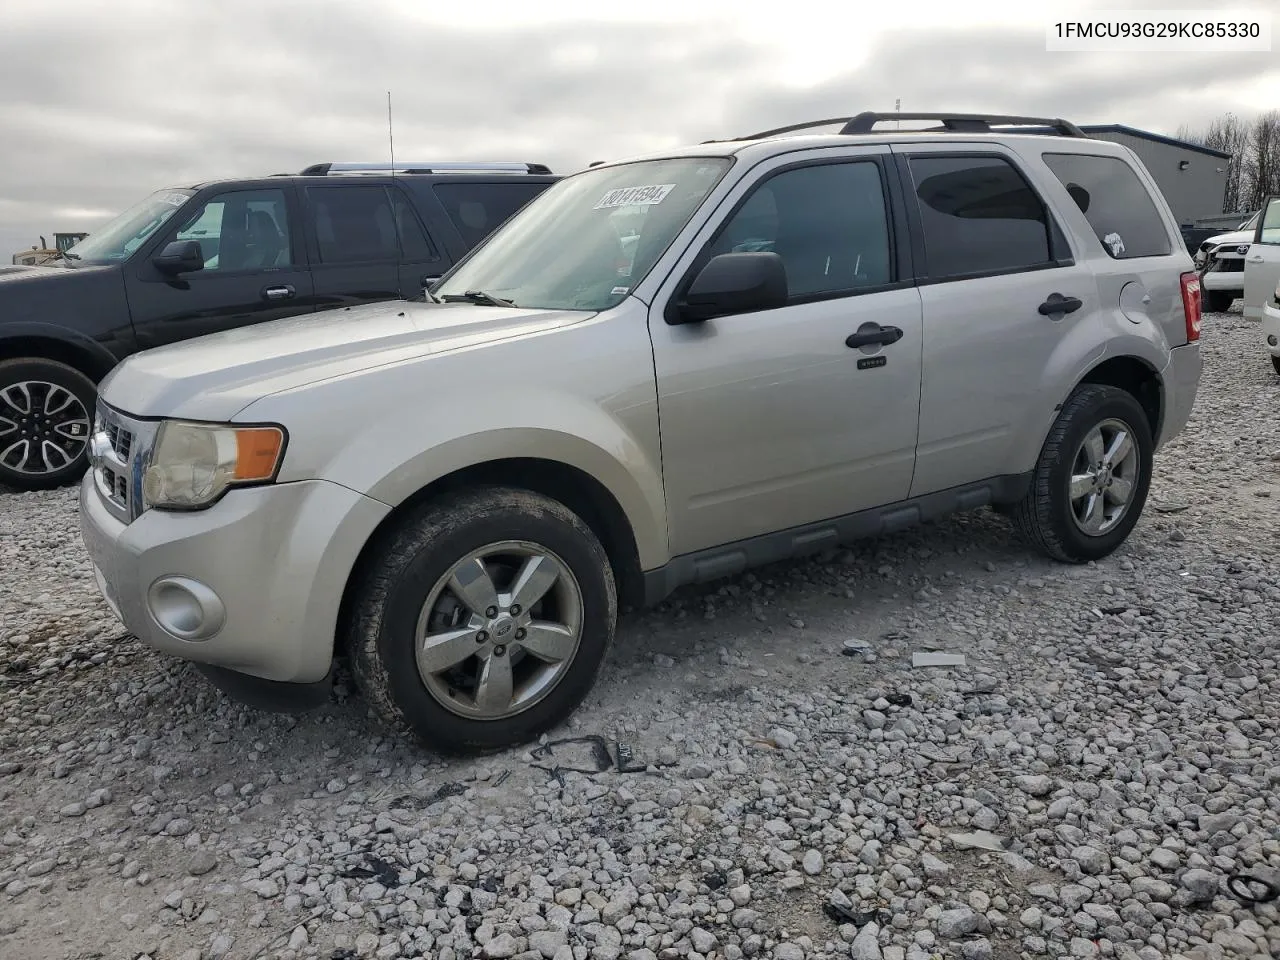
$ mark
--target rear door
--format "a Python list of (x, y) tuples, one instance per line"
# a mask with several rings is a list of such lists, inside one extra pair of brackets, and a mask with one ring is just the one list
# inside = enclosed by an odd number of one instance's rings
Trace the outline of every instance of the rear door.
[[(1098, 313), (1098, 287), (1088, 266), (1074, 262), (1056, 219), (1012, 154), (993, 144), (977, 147), (930, 144), (897, 148), (910, 201), (923, 311), (923, 350), (919, 437), (911, 496), (918, 496), (1029, 469), (1059, 397), (1045, 386), (1053, 379), (1054, 354), (1082, 321)], [(1026, 433), (1039, 434), (1030, 462), (1021, 462)]]
[(1254, 237), (1245, 259), (1244, 292), (1244, 313), (1246, 317), (1256, 319), (1261, 317), (1263, 304), (1274, 296), (1280, 280), (1280, 196), (1268, 196), (1265, 201), (1255, 229)]
[(305, 185), (306, 217), (316, 300), (319, 309), (396, 299), (400, 297), (400, 248), (395, 211), (386, 187), (378, 183), (347, 184)]
[[(145, 349), (217, 331), (313, 311), (312, 283), (298, 226), (300, 213), (293, 189), (283, 186), (266, 189), (231, 189), (214, 192), (180, 222), (167, 225), (148, 252), (148, 257), (126, 270), (125, 284), (139, 349)], [(206, 261), (202, 270), (173, 277), (156, 270), (148, 259), (174, 240), (199, 241)]]
[(424, 287), (438, 279), (451, 264), (438, 241), (424, 225), (423, 211), (413, 202), (408, 192), (398, 184), (392, 184), (389, 189), (400, 247), (398, 270), (398, 290), (401, 298), (414, 299), (422, 297)]

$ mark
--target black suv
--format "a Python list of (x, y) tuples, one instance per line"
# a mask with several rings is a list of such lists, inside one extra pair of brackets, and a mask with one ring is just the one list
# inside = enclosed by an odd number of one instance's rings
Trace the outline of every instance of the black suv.
[(525, 163), (320, 163), (293, 175), (212, 182), (155, 192), (43, 267), (0, 266), (0, 484), (25, 490), (54, 487), (82, 476), (97, 384), (119, 360), (137, 351), (243, 325), (362, 302), (422, 297), (424, 285), (441, 275), (514, 212), (557, 179), (545, 165)]

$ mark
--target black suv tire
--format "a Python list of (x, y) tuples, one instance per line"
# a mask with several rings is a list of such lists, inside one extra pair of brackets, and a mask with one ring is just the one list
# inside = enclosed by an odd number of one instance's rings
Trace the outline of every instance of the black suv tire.
[(96, 400), (96, 385), (81, 372), (61, 362), (40, 358), (21, 358), (0, 362), (0, 484), (22, 491), (55, 488), (75, 481), (82, 477), (88, 465), (88, 446)]

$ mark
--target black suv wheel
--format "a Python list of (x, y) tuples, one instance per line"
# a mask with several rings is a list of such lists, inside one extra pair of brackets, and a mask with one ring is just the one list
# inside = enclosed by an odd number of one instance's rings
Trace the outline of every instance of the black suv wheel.
[(87, 449), (96, 397), (95, 385), (90, 379), (70, 366), (48, 359), (17, 359), (0, 362), (0, 483), (22, 491), (57, 487), (80, 479), (87, 466)]

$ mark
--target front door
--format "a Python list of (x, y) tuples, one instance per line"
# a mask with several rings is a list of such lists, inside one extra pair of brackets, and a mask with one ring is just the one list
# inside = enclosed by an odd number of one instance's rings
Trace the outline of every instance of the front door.
[(1244, 284), (1244, 315), (1255, 320), (1261, 317), (1264, 303), (1275, 297), (1280, 278), (1280, 196), (1269, 196), (1264, 202), (1245, 261)]
[(286, 190), (274, 189), (235, 190), (214, 194), (182, 223), (172, 226), (153, 249), (157, 252), (174, 239), (199, 241), (206, 261), (202, 270), (173, 277), (159, 272), (147, 260), (126, 272), (127, 295), (140, 350), (227, 329), (313, 311), (312, 283), (297, 232), (292, 227)]
[[(884, 148), (863, 147), (796, 163), (797, 155), (772, 161), (764, 173), (730, 193), (728, 218), (703, 230), (678, 282), (655, 300), (649, 323), (654, 352), (671, 554), (680, 555), (905, 499), (914, 464), (920, 384), (921, 310), (918, 290), (902, 279), (892, 243)], [(780, 308), (719, 318), (697, 324), (668, 325), (662, 311), (707, 260), (720, 253), (763, 250), (779, 253), (787, 271), (790, 303)], [(895, 343), (848, 346), (846, 340), (877, 325), (902, 331)]]

